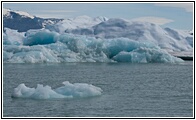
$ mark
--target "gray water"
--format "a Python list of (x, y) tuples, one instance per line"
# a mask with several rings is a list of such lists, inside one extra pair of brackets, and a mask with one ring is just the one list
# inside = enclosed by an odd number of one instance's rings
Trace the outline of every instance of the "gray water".
[[(193, 65), (192, 61), (179, 64), (162, 64), (158, 63), (150, 64), (141, 64), (119, 63), (76, 63), (54, 64), (3, 64), (3, 116), (6, 117), (193, 117)], [(87, 83), (101, 88), (103, 92), (101, 96), (86, 98), (62, 99), (44, 100), (20, 99), (12, 98), (11, 95), (13, 91), (19, 84), (24, 83), (29, 87), (36, 87), (37, 84), (49, 85), (53, 88), (59, 87), (63, 81), (68, 81), (72, 83)]]

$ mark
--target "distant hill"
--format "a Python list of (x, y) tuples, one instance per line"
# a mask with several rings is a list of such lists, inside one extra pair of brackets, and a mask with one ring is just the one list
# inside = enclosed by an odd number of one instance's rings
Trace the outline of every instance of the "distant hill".
[(43, 28), (47, 25), (50, 24), (54, 24), (62, 20), (63, 19), (54, 19), (56, 18), (47, 19), (41, 18), (34, 16), (31, 15), (26, 12), (20, 11), (15, 11), (8, 9), (3, 9), (3, 28), (7, 27), (8, 28), (16, 30), (18, 30), (18, 32), (25, 32), (30, 29), (39, 29)]

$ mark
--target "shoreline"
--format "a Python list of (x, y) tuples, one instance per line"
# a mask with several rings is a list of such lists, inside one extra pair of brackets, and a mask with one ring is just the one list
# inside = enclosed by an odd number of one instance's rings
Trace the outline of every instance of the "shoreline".
[(193, 57), (189, 56), (174, 56), (180, 58), (183, 60), (188, 61), (193, 61)]

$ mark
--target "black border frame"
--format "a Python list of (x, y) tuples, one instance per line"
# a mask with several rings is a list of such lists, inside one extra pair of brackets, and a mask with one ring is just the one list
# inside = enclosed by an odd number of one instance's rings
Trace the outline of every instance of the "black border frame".
[(1, 33), (1, 119), (195, 119), (195, 1), (1, 1), (1, 32), (3, 32), (3, 26), (2, 28), (3, 22), (3, 18), (2, 20), (3, 12), (3, 4), (4, 2), (9, 3), (14, 3), (18, 2), (19, 3), (25, 2), (27, 3), (32, 2), (39, 3), (37, 2), (48, 3), (48, 2), (55, 3), (61, 3), (59, 2), (69, 3), (77, 2), (84, 3), (94, 3), (92, 2), (103, 3), (105, 2), (110, 3), (132, 3), (137, 2), (137, 3), (141, 2), (150, 3), (163, 3), (176, 2), (174, 3), (180, 2), (193, 3), (193, 27), (194, 31), (193, 35), (194, 37), (193, 42), (194, 40), (194, 44), (193, 66), (193, 73), (194, 71), (193, 80), (193, 108), (194, 106), (193, 113), (193, 117), (61, 117), (63, 118), (57, 117), (33, 117), (3, 117), (3, 101), (2, 103), (3, 95), (2, 97), (3, 87), (2, 83), (3, 79), (3, 58), (3, 43), (2, 45), (3, 36)]

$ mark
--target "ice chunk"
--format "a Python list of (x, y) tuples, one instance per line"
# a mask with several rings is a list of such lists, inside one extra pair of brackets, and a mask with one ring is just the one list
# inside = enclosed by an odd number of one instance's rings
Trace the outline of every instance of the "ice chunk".
[(104, 40), (104, 50), (110, 58), (111, 58), (118, 54), (119, 52), (124, 51), (129, 52), (134, 50), (140, 47), (153, 48), (157, 48), (155, 49), (159, 48), (159, 47), (150, 42), (141, 42), (133, 40), (126, 38), (113, 38), (115, 39), (110, 39)]
[(16, 97), (20, 98), (20, 97), (24, 98), (28, 98), (29, 97), (35, 92), (35, 88), (30, 88), (25, 86), (25, 84), (21, 83), (23, 84), (18, 85), (18, 87), (14, 89), (14, 91), (12, 95), (12, 97)]
[(11, 58), (13, 55), (14, 54), (9, 52), (3, 51), (3, 61), (7, 61), (7, 60), (11, 59)]
[(102, 89), (98, 87), (88, 84), (84, 83), (76, 83), (72, 84), (68, 82), (70, 81), (66, 81), (62, 83), (65, 85), (54, 90), (58, 93), (66, 96), (79, 97), (87, 97), (101, 95)]
[(22, 45), (23, 44), (24, 34), (25, 33), (20, 33), (16, 31), (18, 30), (13, 30), (8, 28), (4, 28), (5, 32), (3, 34), (3, 45)]
[(68, 96), (64, 96), (60, 94), (59, 94), (52, 90), (50, 86), (45, 86), (38, 84), (37, 87), (34, 92), (30, 97), (30, 98), (37, 99), (48, 99), (61, 98), (65, 98)]
[(54, 62), (58, 63), (59, 62), (57, 58), (58, 57), (55, 57), (54, 53), (48, 49), (43, 46), (30, 46), (32, 47), (28, 46), (24, 46), (6, 45), (8, 46), (4, 46), (4, 57), (3, 55), (4, 61), (6, 61), (10, 63), (39, 63), (50, 62)]
[(154, 49), (150, 48), (146, 48), (140, 47), (142, 48), (139, 48), (130, 52), (124, 52), (126, 51), (121, 52), (115, 56), (114, 57), (113, 59), (118, 62), (124, 62), (141, 63), (153, 63), (157, 62), (162, 63), (169, 63), (167, 62), (171, 63), (182, 62), (184, 61), (179, 58), (177, 58), (173, 56), (162, 50), (157, 49), (153, 48)]
[(38, 99), (56, 99), (69, 98), (84, 97), (88, 97), (97, 96), (101, 95), (103, 91), (101, 88), (94, 86), (90, 84), (82, 83), (76, 83), (72, 84), (67, 81), (66, 81), (62, 83), (64, 84), (64, 86), (57, 88), (53, 90), (50, 86), (44, 86), (40, 84), (37, 85), (37, 88), (32, 88), (26, 87), (24, 83), (20, 84), (17, 88), (15, 88), (12, 94), (12, 97), (15, 98), (21, 98)]
[(55, 32), (50, 32), (49, 30), (45, 29), (41, 30), (31, 30), (27, 31), (26, 35), (25, 33), (26, 38), (24, 40), (23, 44), (26, 45), (32, 46), (33, 45), (42, 45), (46, 44), (55, 43), (56, 41), (55, 36), (58, 34)]

